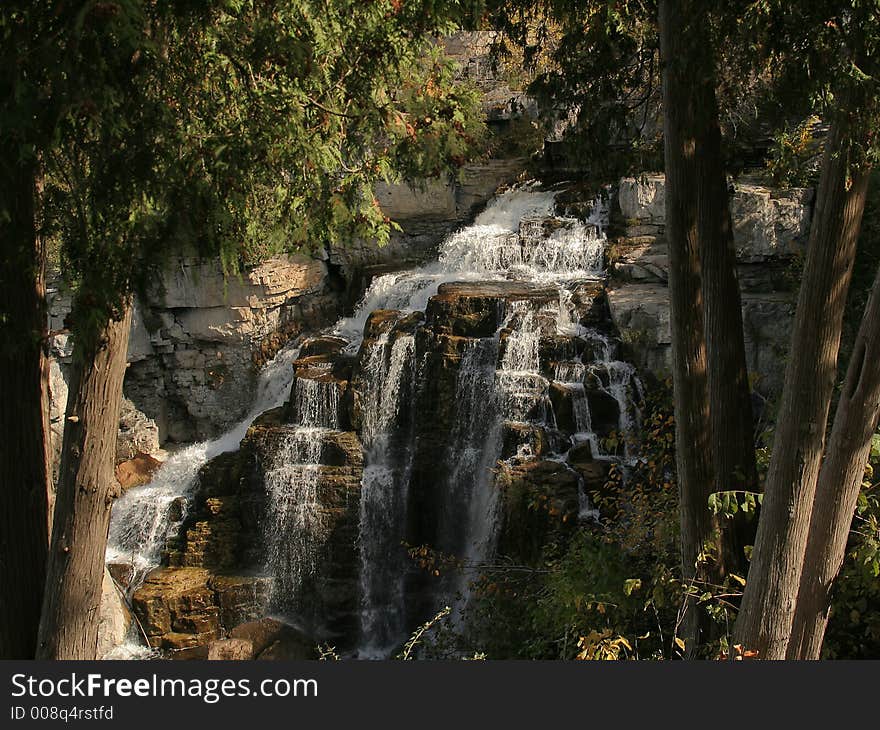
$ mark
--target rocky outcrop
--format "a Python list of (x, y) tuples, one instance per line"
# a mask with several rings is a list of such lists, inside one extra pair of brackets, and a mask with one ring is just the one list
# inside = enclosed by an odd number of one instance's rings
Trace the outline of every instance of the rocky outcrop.
[(131, 629), (132, 619), (130, 612), (124, 598), (124, 594), (116, 584), (109, 571), (105, 567), (102, 584), (102, 593), (98, 619), (99, 623), (97, 657), (103, 657), (125, 641)]
[[(775, 190), (748, 179), (742, 179), (733, 184), (731, 199), (731, 211), (742, 301), (748, 366), (756, 378), (756, 387), (766, 395), (780, 392), (782, 373), (779, 363), (787, 350), (794, 309), (796, 266), (804, 254), (811, 220), (813, 193), (812, 189)], [(620, 180), (616, 199), (619, 217), (617, 224), (623, 233), (610, 244), (609, 262), (611, 277), (608, 298), (611, 314), (631, 357), (640, 367), (660, 373), (667, 373), (671, 367), (668, 292), (668, 247), (665, 237), (665, 180), (663, 175), (648, 174)]]
[(162, 462), (147, 454), (138, 453), (130, 459), (119, 463), (115, 470), (116, 480), (123, 490), (149, 483)]

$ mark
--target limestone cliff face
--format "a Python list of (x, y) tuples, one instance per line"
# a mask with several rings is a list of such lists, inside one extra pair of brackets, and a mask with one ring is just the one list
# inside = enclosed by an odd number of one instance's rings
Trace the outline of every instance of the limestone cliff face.
[[(757, 376), (756, 387), (764, 396), (781, 392), (784, 369), (781, 363), (787, 351), (796, 300), (798, 272), (797, 267), (805, 252), (812, 212), (813, 189), (776, 190), (744, 179), (733, 186), (731, 206), (739, 279), (742, 292), (746, 349), (749, 370)], [(630, 355), (639, 366), (660, 373), (668, 373), (671, 365), (670, 323), (667, 286), (668, 248), (665, 238), (665, 179), (663, 175), (647, 174), (620, 180), (616, 198), (619, 235), (611, 242), (609, 300), (612, 317), (630, 351)]]
[[(218, 262), (185, 255), (170, 263), (146, 297), (136, 302), (129, 349), (117, 459), (124, 462), (140, 453), (156, 454), (163, 445), (187, 443), (216, 436), (242, 417), (251, 403), (257, 371), (287, 340), (326, 327), (357, 302), (372, 277), (381, 272), (414, 266), (435, 256), (439, 242), (452, 230), (469, 221), (500, 185), (514, 181), (524, 168), (522, 160), (497, 160), (465, 168), (461, 182), (433, 181), (423, 189), (403, 184), (381, 186), (377, 194), (385, 212), (404, 229), (395, 233), (387, 246), (379, 247), (375, 241), (353, 241), (336, 245), (314, 256), (288, 255), (276, 257), (244, 271), (240, 277), (225, 277)], [(66, 374), (73, 346), (66, 334), (54, 337), (51, 368), (53, 438), (56, 454), (59, 449), (67, 395)], [(49, 287), (50, 330), (63, 330), (64, 319), (70, 309), (70, 298), (57, 283)]]

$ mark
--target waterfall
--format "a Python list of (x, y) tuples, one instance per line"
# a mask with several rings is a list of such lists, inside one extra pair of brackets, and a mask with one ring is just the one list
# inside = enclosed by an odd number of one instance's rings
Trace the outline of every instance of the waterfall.
[(496, 374), (499, 340), (497, 335), (491, 338), (473, 339), (462, 356), (456, 384), (456, 412), (455, 423), (444, 462), (454, 464), (445, 489), (445, 502), (439, 532), (443, 550), (462, 558), (463, 570), (453, 581), (443, 581), (441, 601), (455, 605), (457, 621), (466, 602), (473, 569), (478, 568), (491, 551), (497, 519), (498, 500), (491, 471), (499, 455), (501, 426), (496, 388)]
[[(493, 198), (472, 224), (448, 236), (442, 243), (437, 261), (408, 271), (385, 274), (373, 279), (353, 316), (341, 320), (332, 331), (350, 342), (349, 351), (354, 353), (361, 343), (364, 327), (370, 314), (378, 308), (406, 311), (423, 311), (442, 283), (457, 281), (483, 281), (502, 280), (513, 274), (521, 279), (556, 283), (570, 280), (600, 277), (603, 265), (605, 208), (598, 203), (588, 222), (554, 216), (555, 193), (539, 190), (533, 185), (525, 185), (507, 191)], [(523, 219), (531, 220), (534, 228), (541, 221), (555, 222), (559, 227), (547, 240), (537, 242), (530, 238), (529, 228), (520, 230)]]
[(267, 516), (264, 521), (264, 542), (267, 554), (266, 573), (274, 578), (270, 600), (271, 609), (285, 614), (296, 610), (301, 586), (304, 579), (313, 575), (317, 568), (318, 550), (326, 536), (321, 506), (317, 491), (324, 428), (300, 427), (291, 430), (282, 441), (263, 472), (268, 498)]
[(361, 621), (358, 655), (365, 658), (382, 658), (405, 638), (407, 629), (403, 610), (405, 574), (410, 567), (401, 543), (404, 539), (412, 449), (409, 439), (403, 438), (404, 448), (395, 449), (391, 439), (401, 433), (396, 424), (402, 401), (410, 395), (414, 379), (415, 338), (411, 335), (399, 335), (389, 348), (389, 334), (384, 332), (370, 348), (363, 368), (364, 390), (362, 438), (365, 450), (365, 464), (361, 492), (359, 536)]
[[(610, 337), (581, 325), (583, 281), (603, 276), (606, 208), (598, 203), (587, 221), (556, 215), (554, 193), (523, 185), (496, 196), (474, 222), (444, 239), (435, 262), (411, 270), (375, 276), (352, 316), (342, 319), (326, 332), (345, 340), (344, 355), (359, 353), (359, 421), (364, 463), (358, 511), (359, 621), (356, 655), (365, 658), (386, 657), (405, 639), (416, 616), (406, 616), (408, 579), (412, 566), (401, 543), (407, 536), (417, 430), (419, 389), (424, 385), (416, 357), (417, 334), (395, 330), (400, 320), (373, 339), (364, 340), (365, 325), (374, 310), (423, 311), (442, 284), (450, 282), (495, 282), (513, 279), (558, 288), (558, 303), (547, 299), (506, 302), (493, 337), (467, 338), (451, 358), (455, 376), (453, 426), (442, 434), (436, 485), (439, 508), (436, 549), (459, 558), (465, 570), (440, 578), (431, 599), (454, 606), (453, 622), (462, 618), (474, 572), (494, 557), (501, 503), (492, 472), (501, 454), (505, 421), (532, 425), (552, 434), (554, 454), (542, 457), (566, 462), (569, 447), (589, 440), (594, 458), (602, 458), (588, 399), (598, 388), (619, 403), (619, 431), (630, 436), (638, 426), (638, 413), (632, 408), (632, 391), (641, 387), (631, 365), (618, 361)], [(332, 519), (322, 507), (322, 459), (328, 440), (340, 438), (343, 389), (328, 366), (312, 363), (294, 379), (292, 364), (300, 351), (284, 349), (261, 374), (257, 397), (247, 418), (217, 440), (189, 447), (169, 458), (149, 485), (128, 491), (114, 506), (107, 560), (133, 562), (138, 576), (134, 586), (159, 562), (167, 537), (180, 527), (201, 466), (216, 455), (237, 448), (254, 417), (290, 398), (289, 423), (274, 430), (275, 446), (262, 465), (267, 501), (263, 530), (266, 574), (274, 578), (269, 609), (289, 617), (300, 612), (304, 586), (318, 574)], [(575, 428), (570, 439), (556, 427), (549, 377), (569, 391)], [(542, 347), (554, 340), (572, 339), (553, 360), (551, 369), (542, 359)], [(581, 516), (592, 514), (584, 489), (580, 488)], [(585, 347), (598, 355), (585, 358)]]
[(160, 564), (162, 551), (168, 538), (176, 532), (186, 515), (187, 502), (196, 486), (199, 471), (209, 460), (222, 453), (236, 450), (254, 419), (265, 411), (282, 405), (288, 396), (293, 378), (292, 363), (300, 353), (298, 347), (289, 346), (282, 349), (264, 368), (258, 377), (257, 394), (253, 405), (245, 417), (228, 431), (216, 439), (192, 445), (170, 456), (157, 471), (150, 483), (130, 489), (113, 504), (106, 556), (106, 562), (131, 564), (134, 572), (128, 589), (130, 594), (138, 587), (149, 572)]
[(316, 574), (320, 549), (328, 537), (321, 503), (318, 492), (323, 442), (328, 433), (339, 429), (339, 387), (332, 379), (296, 377), (293, 387), (293, 410), (295, 425), (286, 431), (277, 450), (264, 468), (264, 479), (268, 499), (267, 514), (264, 520), (264, 543), (266, 547), (265, 572), (274, 578), (270, 601), (271, 610), (291, 616), (300, 606), (300, 595), (303, 582)]
[(595, 375), (598, 388), (615, 399), (619, 409), (618, 431), (624, 438), (624, 461), (631, 462), (633, 458), (632, 444), (636, 437), (640, 418), (633, 396), (633, 388), (641, 396), (642, 386), (637, 376), (635, 368), (632, 364), (616, 359), (616, 346), (607, 335), (594, 330), (586, 332), (590, 340), (600, 345), (600, 354), (596, 362), (589, 370)]

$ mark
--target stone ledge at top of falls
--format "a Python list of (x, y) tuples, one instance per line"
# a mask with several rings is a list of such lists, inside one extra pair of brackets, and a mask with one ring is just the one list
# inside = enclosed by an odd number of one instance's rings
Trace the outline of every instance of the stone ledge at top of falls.
[[(427, 323), (436, 334), (480, 338), (493, 336), (502, 325), (505, 317), (505, 304), (516, 302), (529, 302), (537, 306), (558, 302), (560, 295), (559, 287), (524, 282), (504, 280), (481, 282), (453, 282), (440, 285), (437, 294), (429, 300), (426, 312)], [(603, 286), (598, 282), (580, 282), (576, 288), (577, 303), (586, 306), (582, 322), (600, 321), (603, 315), (596, 303), (602, 298)]]

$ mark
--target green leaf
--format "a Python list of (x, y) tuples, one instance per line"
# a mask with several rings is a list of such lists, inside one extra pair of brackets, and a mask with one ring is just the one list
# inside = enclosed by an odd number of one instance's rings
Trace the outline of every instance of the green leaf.
[(628, 579), (624, 581), (624, 592), (626, 596), (630, 596), (635, 591), (640, 590), (642, 583), (641, 579), (636, 579)]

